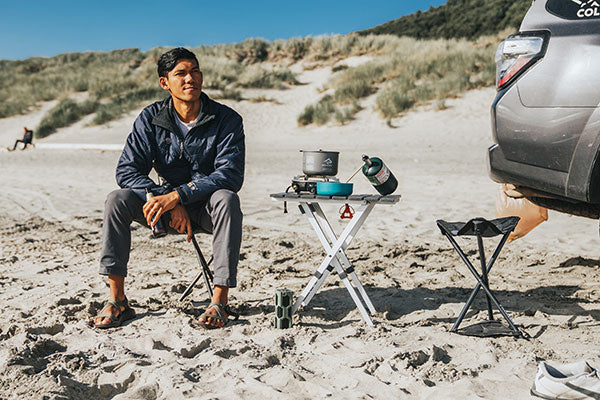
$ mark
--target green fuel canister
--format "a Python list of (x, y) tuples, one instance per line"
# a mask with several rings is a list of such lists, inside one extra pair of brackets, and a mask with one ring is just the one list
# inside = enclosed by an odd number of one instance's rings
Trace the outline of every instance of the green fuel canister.
[(367, 156), (363, 154), (362, 157), (364, 164), (362, 168), (362, 172), (375, 188), (381, 195), (388, 195), (394, 192), (398, 186), (398, 182), (393, 174), (380, 158)]

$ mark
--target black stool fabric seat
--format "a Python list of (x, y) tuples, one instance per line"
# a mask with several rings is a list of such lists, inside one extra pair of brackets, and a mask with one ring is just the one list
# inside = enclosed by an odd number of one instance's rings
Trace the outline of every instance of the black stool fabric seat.
[[(513, 231), (521, 218), (514, 216), (491, 220), (487, 220), (483, 218), (475, 218), (465, 222), (447, 222), (443, 220), (437, 220), (437, 225), (442, 233), (450, 242), (478, 282), (462, 310), (450, 332), (469, 334), (467, 330), (458, 331), (459, 326), (479, 291), (482, 287), (487, 297), (488, 319), (495, 327), (499, 324), (493, 319), (492, 302), (508, 323), (513, 336), (524, 337), (512, 321), (489, 287), (488, 274), (512, 231)], [(480, 275), (453, 237), (458, 236), (476, 236), (481, 266), (481, 273)], [(488, 263), (487, 263), (482, 237), (491, 237), (502, 235), (501, 239)], [(498, 335), (499, 332), (497, 328), (488, 330), (489, 336)], [(486, 335), (486, 329), (478, 328), (476, 336)]]
[(443, 233), (448, 232), (453, 236), (462, 236), (464, 235), (475, 236), (479, 233), (482, 237), (492, 237), (509, 232), (509, 233), (513, 231), (521, 218), (514, 216), (491, 220), (487, 220), (483, 218), (476, 218), (472, 219), (467, 222), (447, 222), (442, 220), (438, 220), (437, 223)]

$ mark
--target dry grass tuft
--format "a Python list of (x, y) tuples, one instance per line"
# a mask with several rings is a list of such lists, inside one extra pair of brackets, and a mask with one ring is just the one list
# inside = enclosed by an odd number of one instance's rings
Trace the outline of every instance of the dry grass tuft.
[[(497, 43), (499, 43), (501, 34), (495, 36), (481, 38), (474, 42), (463, 40), (433, 40), (425, 41), (408, 38), (399, 38), (390, 36), (379, 37), (378, 46), (390, 52), (371, 61), (356, 67), (337, 70), (323, 90), (334, 89), (334, 95), (327, 97), (328, 108), (320, 107), (321, 113), (328, 111), (338, 117), (342, 112), (338, 107), (348, 104), (354, 104), (377, 91), (376, 108), (382, 116), (388, 119), (399, 115), (415, 106), (424, 104), (435, 100), (442, 106), (443, 99), (456, 96), (466, 90), (493, 85), (495, 78), (495, 67), (493, 58)], [(298, 122), (302, 125), (330, 120), (321, 114), (317, 120), (316, 108), (312, 109), (309, 105), (298, 118)], [(385, 37), (385, 46), (380, 45)], [(351, 113), (346, 109), (343, 113)], [(322, 99), (314, 107), (320, 104)]]

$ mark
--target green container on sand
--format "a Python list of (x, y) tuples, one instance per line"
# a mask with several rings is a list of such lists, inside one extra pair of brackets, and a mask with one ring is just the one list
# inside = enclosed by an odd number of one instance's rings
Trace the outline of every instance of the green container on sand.
[(293, 296), (293, 292), (288, 289), (277, 289), (275, 292), (275, 309), (274, 324), (275, 328), (282, 329), (292, 328), (292, 318)]

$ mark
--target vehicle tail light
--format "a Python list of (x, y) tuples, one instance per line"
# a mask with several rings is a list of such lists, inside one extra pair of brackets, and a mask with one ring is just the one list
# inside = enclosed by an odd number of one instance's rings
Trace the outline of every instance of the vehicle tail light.
[(510, 36), (498, 46), (495, 58), (497, 75), (496, 76), (497, 89), (501, 89), (507, 86), (544, 56), (548, 40), (547, 41), (548, 34), (544, 32), (538, 33), (522, 33)]

